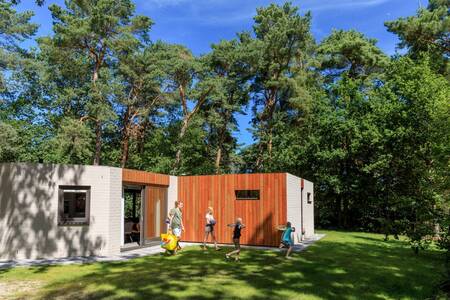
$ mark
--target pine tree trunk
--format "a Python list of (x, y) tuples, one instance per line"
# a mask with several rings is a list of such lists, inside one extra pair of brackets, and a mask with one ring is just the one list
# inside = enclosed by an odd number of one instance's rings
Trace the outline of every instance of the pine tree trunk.
[(128, 160), (129, 152), (129, 132), (128, 128), (124, 128), (123, 136), (122, 141), (122, 147), (121, 166), (123, 168), (125, 168)]
[(215, 172), (216, 174), (220, 174), (221, 172), (220, 168), (222, 155), (222, 146), (220, 145), (217, 152), (216, 156), (215, 165)]
[(95, 155), (93, 164), (96, 165), (100, 165), (101, 157), (101, 152), (102, 142), (101, 137), (102, 139), (101, 121), (97, 120), (95, 125), (96, 141)]
[[(178, 136), (178, 141), (180, 144), (185, 135), (188, 127), (189, 123), (190, 116), (188, 116), (184, 118), (182, 127)], [(175, 170), (179, 168), (181, 162), (181, 158), (182, 154), (181, 147), (179, 146), (176, 154), (176, 158), (175, 162), (174, 167)]]
[(121, 141), (122, 147), (121, 162), (121, 166), (123, 169), (126, 165), (128, 160), (129, 150), (129, 127), (130, 123), (129, 120), (130, 114), (130, 110), (128, 106), (123, 119), (122, 138), (122, 143)]

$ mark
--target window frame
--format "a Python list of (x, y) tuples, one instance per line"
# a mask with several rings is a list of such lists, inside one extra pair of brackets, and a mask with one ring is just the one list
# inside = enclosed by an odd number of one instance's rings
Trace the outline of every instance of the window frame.
[[(60, 185), (58, 188), (58, 226), (72, 226), (89, 225), (90, 219), (91, 186), (73, 185), (74, 186), (68, 185)], [(85, 210), (85, 217), (71, 217), (73, 218), (64, 217), (64, 191), (81, 191), (86, 193)]]
[[(235, 199), (238, 200), (259, 200), (261, 199), (260, 195), (260, 191), (259, 189), (257, 190), (235, 190)], [(247, 196), (239, 196), (238, 193), (240, 192), (247, 192), (249, 195)], [(256, 192), (257, 194), (257, 196), (252, 197), (250, 195), (252, 192)]]

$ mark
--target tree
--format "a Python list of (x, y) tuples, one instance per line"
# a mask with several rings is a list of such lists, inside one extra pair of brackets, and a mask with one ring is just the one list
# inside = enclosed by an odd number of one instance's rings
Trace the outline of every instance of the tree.
[(145, 47), (142, 49), (136, 49), (130, 53), (119, 54), (118, 61), (118, 72), (120, 85), (123, 89), (120, 93), (118, 98), (122, 109), (121, 119), (122, 127), (122, 138), (121, 143), (122, 147), (121, 160), (120, 164), (123, 168), (127, 165), (129, 154), (129, 145), (131, 137), (139, 138), (141, 147), (147, 130), (151, 125), (150, 117), (156, 113), (157, 109), (162, 107), (162, 105), (165, 101), (165, 97), (161, 88), (165, 78), (165, 74), (161, 64), (161, 59), (167, 49), (167, 45), (159, 42)]
[(397, 34), (400, 40), (399, 47), (407, 49), (410, 55), (417, 58), (423, 53), (428, 53), (432, 58), (433, 66), (441, 74), (445, 76), (450, 80), (449, 66), (448, 62), (450, 54), (450, 2), (447, 0), (430, 0), (427, 8), (420, 8), (415, 16), (400, 18), (394, 21), (386, 22), (385, 24), (389, 32)]
[(388, 61), (388, 57), (376, 46), (376, 40), (367, 38), (361, 33), (354, 30), (347, 31), (341, 30), (334, 30), (331, 34), (323, 40), (317, 50), (321, 64), (320, 68), (331, 81), (335, 78), (345, 74), (351, 79), (364, 78), (372, 74), (381, 72), (383, 67), (387, 65)]
[[(243, 45), (238, 40), (222, 41), (218, 44), (212, 46), (212, 52), (207, 55), (207, 62), (213, 74), (217, 79), (217, 87), (210, 96), (214, 100), (205, 107), (205, 113), (206, 125), (209, 129), (208, 141), (213, 148), (209, 151), (215, 153), (214, 164), (214, 169), (216, 174), (220, 173), (228, 166), (233, 165), (233, 153), (237, 148), (236, 140), (232, 134), (237, 128), (237, 123), (235, 117), (235, 113), (242, 113), (242, 107), (248, 103), (248, 99), (250, 72), (250, 67), (246, 61), (246, 54), (243, 50)], [(226, 160), (224, 165), (221, 163)]]
[(270, 164), (273, 147), (274, 126), (273, 117), (283, 92), (290, 88), (294, 63), (301, 64), (307, 50), (312, 41), (310, 30), (311, 17), (309, 13), (304, 16), (299, 16), (298, 9), (288, 2), (281, 6), (272, 4), (267, 7), (258, 9), (257, 14), (254, 18), (255, 24), (253, 28), (256, 37), (247, 41), (248, 49), (253, 57), (251, 62), (254, 74), (252, 91), (255, 105), (254, 109), (255, 113), (254, 124), (256, 128), (255, 133), (258, 143), (258, 153), (256, 167), (260, 171), (264, 168), (265, 152), (267, 152), (267, 160)]
[[(214, 77), (210, 74), (204, 58), (195, 58), (190, 51), (183, 46), (174, 45), (169, 48), (166, 55), (165, 66), (167, 74), (167, 81), (166, 89), (173, 99), (176, 99), (181, 107), (181, 124), (178, 135), (178, 143), (182, 143), (192, 120), (200, 111), (217, 84)], [(173, 170), (175, 173), (179, 172), (180, 165), (182, 157), (182, 150), (180, 145), (177, 150)], [(191, 102), (192, 109), (189, 108)]]
[(38, 26), (30, 22), (31, 19), (34, 14), (30, 11), (19, 13), (13, 8), (15, 3), (5, 0), (0, 0), (0, 73), (0, 93), (5, 94), (7, 90), (4, 74), (5, 70), (10, 70), (20, 63), (21, 54), (25, 54), (24, 50), (20, 48), (19, 43), (32, 37), (36, 33)]
[(118, 48), (122, 51), (128, 51), (139, 42), (139, 38), (146, 41), (148, 32), (152, 23), (149, 18), (141, 16), (134, 16), (134, 6), (130, 0), (101, 0), (95, 1), (71, 0), (66, 2), (67, 10), (52, 4), (50, 8), (54, 22), (54, 35), (51, 39), (51, 45), (56, 49), (75, 53), (89, 60), (91, 83), (87, 92), (86, 113), (81, 119), (84, 121), (93, 120), (95, 129), (96, 141), (95, 153), (93, 162), (97, 165), (100, 163), (102, 142), (102, 124), (114, 114), (109, 95), (111, 92), (107, 76), (108, 66), (113, 60), (113, 49)]

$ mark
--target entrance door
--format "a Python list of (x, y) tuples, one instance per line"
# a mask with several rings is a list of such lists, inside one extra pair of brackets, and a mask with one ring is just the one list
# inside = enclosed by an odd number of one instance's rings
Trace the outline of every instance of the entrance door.
[(138, 247), (141, 243), (141, 237), (142, 209), (142, 204), (143, 188), (138, 186), (128, 186), (124, 188), (123, 195), (124, 195), (123, 199), (124, 203), (123, 209), (124, 209), (123, 230), (124, 238), (123, 236), (124, 247)]
[(167, 231), (167, 226), (165, 222), (167, 215), (167, 187), (147, 186), (146, 189), (145, 217), (145, 226), (144, 234), (146, 244), (151, 243), (160, 240), (160, 234)]

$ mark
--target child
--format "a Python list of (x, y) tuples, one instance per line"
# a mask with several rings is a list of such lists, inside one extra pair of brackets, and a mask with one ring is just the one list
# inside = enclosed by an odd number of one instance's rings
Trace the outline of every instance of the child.
[(235, 261), (239, 261), (240, 249), (240, 245), (241, 229), (245, 228), (245, 224), (242, 224), (242, 220), (241, 218), (237, 218), (235, 223), (233, 224), (229, 224), (226, 226), (233, 227), (234, 227), (232, 240), (235, 246), (235, 250), (231, 252), (226, 254), (226, 258), (229, 259), (232, 255), (236, 255), (235, 257)]
[(290, 222), (287, 222), (286, 226), (278, 226), (278, 230), (283, 230), (281, 241), (281, 243), (279, 247), (280, 249), (285, 247), (289, 249), (287, 250), (286, 254), (286, 259), (291, 259), (291, 257), (289, 256), (292, 251), (294, 244), (292, 237), (292, 232), (295, 232), (295, 227), (292, 227)]

